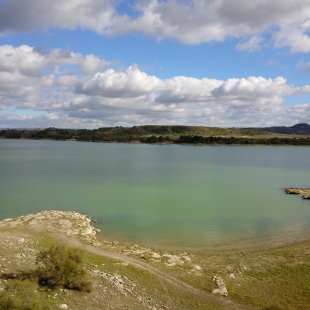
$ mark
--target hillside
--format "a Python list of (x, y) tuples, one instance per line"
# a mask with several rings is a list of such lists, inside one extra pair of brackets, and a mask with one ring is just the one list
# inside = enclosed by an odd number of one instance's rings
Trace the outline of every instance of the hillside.
[(99, 142), (104, 142), (163, 143), (216, 144), (236, 144), (249, 145), (253, 144), (280, 145), (310, 145), (310, 125), (306, 124), (298, 124), (291, 127), (248, 128), (226, 128), (198, 126), (172, 126), (150, 125), (127, 127), (105, 127), (97, 129), (62, 129), (52, 128), (31, 130), (27, 129), (9, 129), (0, 131), (0, 138), (15, 139), (32, 139), (69, 140)]
[(256, 128), (252, 128), (258, 131), (265, 131), (273, 133), (283, 134), (292, 135), (310, 135), (310, 125), (305, 123), (302, 123), (289, 127), (282, 126), (278, 127), (272, 127)]

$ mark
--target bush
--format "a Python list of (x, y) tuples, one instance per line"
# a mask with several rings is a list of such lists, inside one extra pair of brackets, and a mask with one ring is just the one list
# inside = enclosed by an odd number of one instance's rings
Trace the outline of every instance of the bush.
[(89, 292), (91, 291), (91, 283), (89, 280), (87, 271), (84, 269), (85, 253), (81, 249), (68, 247), (63, 245), (53, 245), (49, 249), (41, 251), (37, 256), (37, 262), (39, 266), (38, 271), (39, 283), (42, 285), (46, 285), (52, 288), (57, 287), (63, 287), (68, 289), (72, 289)]
[(37, 291), (38, 288), (36, 284), (29, 280), (23, 280), (25, 281), (17, 280), (10, 280), (8, 283), (4, 292), (0, 293), (0, 309), (3, 310), (45, 310), (52, 309), (51, 301), (44, 299), (42, 295)]

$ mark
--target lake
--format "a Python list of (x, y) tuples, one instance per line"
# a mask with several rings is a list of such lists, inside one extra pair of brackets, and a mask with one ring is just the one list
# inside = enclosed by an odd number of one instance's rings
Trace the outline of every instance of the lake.
[(101, 229), (103, 238), (130, 244), (137, 243), (145, 246), (207, 251), (216, 249), (239, 248), (280, 243), (296, 240), (310, 236), (310, 201), (304, 200), (292, 195), (284, 195), (282, 187), (310, 187), (310, 147), (258, 146), (206, 146), (105, 143), (86, 143), (62, 141), (0, 140), (0, 218), (14, 217), (43, 210), (72, 210), (89, 215), (98, 221), (97, 227)]

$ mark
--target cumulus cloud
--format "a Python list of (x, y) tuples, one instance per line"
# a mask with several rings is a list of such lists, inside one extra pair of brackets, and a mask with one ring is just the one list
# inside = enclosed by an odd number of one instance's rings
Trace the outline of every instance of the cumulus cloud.
[(203, 78), (204, 79), (197, 79), (185, 77), (176, 77), (166, 81), (167, 87), (156, 99), (156, 102), (167, 103), (203, 103), (207, 104), (218, 103), (225, 105), (237, 106), (254, 105), (254, 102), (259, 101), (261, 106), (267, 104), (268, 102), (273, 104), (273, 105), (284, 102), (283, 96), (300, 92), (306, 89), (296, 88), (288, 85), (283, 77), (279, 77), (275, 79), (266, 79), (262, 77), (252, 77), (239, 79), (235, 78), (229, 79), (226, 81)]
[(208, 101), (210, 99), (211, 91), (215, 88), (221, 85), (224, 81), (218, 80), (205, 78), (199, 79), (189, 77), (179, 76), (180, 77), (175, 77), (165, 81), (166, 87), (156, 99), (157, 102), (166, 103), (196, 102)]
[[(282, 26), (278, 31), (274, 32), (273, 37), (275, 47), (279, 48), (284, 47), (290, 47), (290, 51), (293, 53), (302, 52), (306, 53), (310, 51), (310, 38), (309, 34), (310, 28), (310, 18), (306, 20), (299, 23), (294, 23)], [(310, 9), (308, 9), (308, 13), (310, 17)]]
[(42, 27), (53, 27), (70, 29), (74, 29), (78, 27), (96, 30), (104, 29), (108, 31), (112, 24), (111, 20), (115, 11), (109, 0), (93, 1), (95, 0), (61, 0), (47, 1), (43, 2), (39, 0), (3, 0), (0, 5), (0, 32), (4, 33), (11, 32), (17, 32), (32, 31)]
[[(275, 47), (289, 47), (292, 52), (310, 52), (309, 28), (310, 20), (310, 0), (275, 0), (271, 1), (255, 0), (250, 1), (238, 0), (213, 0), (205, 1), (197, 0), (185, 1), (169, 0), (165, 1), (153, 0), (136, 0), (130, 12), (118, 12), (118, 4), (126, 1), (94, 0), (56, 0), (43, 2), (39, 0), (3, 0), (0, 4), (0, 33), (5, 34), (15, 32), (33, 31), (39, 29), (53, 27), (72, 30), (77, 28), (93, 30), (103, 35), (121, 35), (129, 33), (139, 33), (159, 39), (170, 39), (177, 40), (185, 44), (198, 44), (203, 42), (222, 41), (228, 37), (242, 38), (241, 42), (237, 45), (237, 49), (254, 51), (259, 49), (264, 34), (271, 33), (273, 42)], [(251, 37), (246, 43), (242, 39)]]
[(131, 66), (124, 72), (117, 72), (112, 69), (107, 70), (103, 73), (98, 73), (92, 77), (88, 77), (84, 78), (81, 82), (76, 85), (76, 92), (81, 94), (92, 95), (90, 96), (98, 95), (104, 97), (118, 98), (131, 97), (136, 97), (140, 95), (160, 90), (163, 84), (161, 80), (154, 76), (150, 76), (145, 73), (140, 71), (136, 66)]
[(290, 108), (285, 111), (287, 115), (288, 115), (290, 119), (294, 120), (294, 123), (300, 122), (305, 123), (309, 123), (310, 115), (310, 103), (305, 103), (303, 104), (299, 104), (294, 106)]
[(79, 71), (85, 74), (85, 75), (89, 75), (100, 71), (111, 64), (112, 63), (104, 60), (103, 60), (96, 56), (92, 54), (88, 55), (86, 55), (84, 60), (83, 60), (79, 66)]
[(38, 76), (42, 75), (42, 70), (50, 68), (54, 68), (58, 66), (72, 65), (78, 63), (83, 59), (82, 55), (59, 49), (54, 49), (49, 52), (44, 52), (42, 49), (38, 48), (31, 47), (27, 45), (22, 45), (18, 47), (14, 47), (10, 45), (0, 46), (0, 72), (18, 72), (23, 75), (31, 77), (34, 76)]
[(248, 77), (250, 78), (234, 79), (229, 79), (223, 83), (217, 88), (212, 91), (213, 96), (215, 97), (236, 99), (237, 98), (242, 101), (253, 99), (261, 97), (268, 98), (278, 96), (283, 96), (291, 93), (296, 90), (288, 85), (283, 77), (279, 77), (275, 79), (266, 79), (262, 77)]
[[(126, 126), (141, 124), (188, 124), (222, 126), (252, 126), (273, 125), (309, 118), (309, 103), (298, 105), (293, 108), (287, 106), (289, 96), (306, 96), (310, 94), (310, 84), (298, 87), (288, 84), (285, 78), (279, 77), (272, 79), (262, 77), (234, 78), (223, 80), (204, 78), (200, 79), (183, 76), (177, 76), (167, 79), (161, 79), (141, 70), (136, 64), (123, 71), (112, 69), (102, 69), (110, 62), (93, 55), (86, 55), (60, 50), (45, 51), (25, 45), (14, 47), (5, 45), (0, 47), (0, 119), (2, 127), (43, 127), (52, 126), (61, 127), (88, 128), (119, 125)], [(10, 113), (5, 114), (6, 107), (10, 107)], [(12, 108), (16, 112), (11, 114)]]

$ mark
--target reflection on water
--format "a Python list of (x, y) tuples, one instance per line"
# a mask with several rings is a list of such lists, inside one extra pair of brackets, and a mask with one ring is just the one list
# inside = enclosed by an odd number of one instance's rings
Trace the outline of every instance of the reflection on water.
[(82, 143), (71, 142), (0, 140), (0, 218), (11, 217), (46, 209), (71, 210), (87, 214), (97, 219), (104, 237), (131, 243), (138, 243), (150, 246), (171, 246), (196, 249), (220, 248), (230, 246), (241, 246), (293, 240), (309, 233), (310, 202), (302, 200), (297, 197), (283, 194), (282, 187), (310, 187), (310, 148), (306, 147), (200, 146)]

